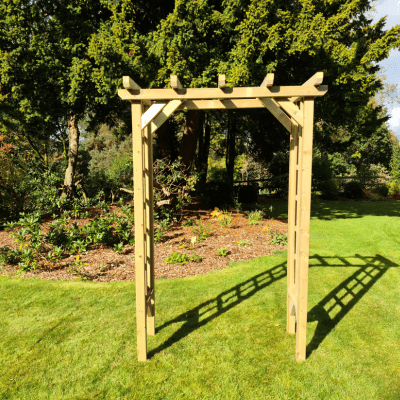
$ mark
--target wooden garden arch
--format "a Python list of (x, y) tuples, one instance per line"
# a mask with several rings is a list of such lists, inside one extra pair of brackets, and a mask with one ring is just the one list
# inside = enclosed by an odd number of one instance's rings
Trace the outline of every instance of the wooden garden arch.
[(314, 98), (326, 94), (328, 86), (322, 86), (323, 72), (318, 72), (301, 86), (273, 86), (274, 74), (267, 74), (260, 87), (226, 87), (225, 75), (218, 75), (218, 88), (183, 88), (176, 75), (171, 75), (171, 88), (161, 89), (142, 89), (128, 76), (123, 77), (123, 88), (117, 92), (120, 97), (131, 102), (134, 176), (135, 253), (136, 286), (137, 343), (139, 361), (147, 361), (147, 334), (155, 335), (154, 243), (153, 220), (153, 176), (152, 135), (168, 118), (175, 110), (267, 108), (290, 133), (288, 228), (287, 290), (287, 333), (296, 333), (296, 361), (306, 359), (306, 334), (307, 314), (311, 185), (314, 113)]

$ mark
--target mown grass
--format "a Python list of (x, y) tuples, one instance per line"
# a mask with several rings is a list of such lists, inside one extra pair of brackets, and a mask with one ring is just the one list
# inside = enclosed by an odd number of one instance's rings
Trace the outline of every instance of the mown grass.
[[(313, 204), (311, 231), (309, 289), (308, 360), (301, 363), (295, 363), (295, 336), (286, 334), (286, 252), (261, 258), (206, 275), (181, 279), (156, 281), (157, 320), (157, 335), (148, 339), (150, 361), (137, 363), (135, 323), (135, 283), (53, 282), (0, 277), (0, 399), (7, 399), (337, 399), (400, 399), (400, 294), (400, 202), (360, 203), (322, 202)], [(285, 205), (275, 207), (275, 213), (286, 214)]]

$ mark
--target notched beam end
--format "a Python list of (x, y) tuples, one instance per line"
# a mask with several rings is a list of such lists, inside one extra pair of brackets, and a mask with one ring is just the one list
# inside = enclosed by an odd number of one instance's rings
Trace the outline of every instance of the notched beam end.
[(182, 89), (182, 86), (177, 75), (172, 75), (170, 76), (170, 80), (171, 88), (174, 89)]
[(274, 82), (274, 73), (268, 73), (261, 84), (260, 87), (268, 87), (273, 86)]
[(125, 89), (136, 90), (136, 91), (140, 91), (140, 86), (135, 83), (129, 76), (123, 76), (122, 82)]
[(218, 75), (218, 88), (222, 89), (227, 87), (226, 84), (226, 75)]
[(314, 77), (314, 84), (313, 82), (314, 86), (316, 86), (321, 85), (323, 82), (324, 76), (324, 72), (318, 72), (314, 75), (313, 79)]

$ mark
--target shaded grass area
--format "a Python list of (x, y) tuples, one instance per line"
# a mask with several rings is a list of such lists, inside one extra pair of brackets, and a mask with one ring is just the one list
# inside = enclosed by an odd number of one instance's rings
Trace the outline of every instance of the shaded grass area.
[[(99, 283), (87, 282), (54, 282), (0, 277), (0, 399), (7, 399), (238, 399), (400, 399), (400, 329), (400, 255), (399, 238), (400, 231), (399, 202), (353, 203), (323, 202), (314, 204), (311, 230), (307, 362), (295, 363), (295, 336), (286, 334), (286, 252), (235, 265), (227, 269), (206, 275), (181, 279), (156, 281), (156, 317), (157, 335), (148, 339), (150, 361), (137, 363), (135, 321), (135, 295), (134, 282)], [(283, 218), (287, 211), (282, 204), (274, 210)]]

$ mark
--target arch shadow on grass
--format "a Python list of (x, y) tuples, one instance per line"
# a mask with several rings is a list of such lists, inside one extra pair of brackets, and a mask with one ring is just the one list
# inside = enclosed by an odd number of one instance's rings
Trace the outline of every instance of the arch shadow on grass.
[(265, 271), (221, 293), (216, 297), (203, 303), (192, 309), (165, 323), (156, 329), (156, 333), (174, 323), (185, 322), (176, 332), (162, 344), (147, 354), (149, 358), (169, 347), (194, 331), (203, 326), (217, 317), (226, 312), (263, 289), (286, 276), (286, 261)]
[(316, 255), (310, 257), (310, 261), (317, 260), (317, 263), (313, 263), (310, 267), (336, 267), (334, 268), (347, 267), (358, 268), (357, 270), (329, 293), (316, 305), (308, 312), (307, 322), (318, 322), (313, 336), (307, 347), (307, 358), (319, 347), (322, 342), (338, 324), (373, 286), (389, 269), (399, 265), (379, 255), (366, 257), (357, 254), (353, 257), (324, 257)]
[[(316, 255), (310, 257), (310, 268), (321, 267), (347, 267), (358, 268), (355, 272), (334, 289), (308, 312), (308, 322), (318, 321), (317, 327), (313, 336), (307, 347), (307, 358), (318, 348), (325, 338), (383, 275), (389, 268), (399, 266), (381, 255), (369, 256), (356, 255), (349, 257), (327, 257)], [(165, 342), (148, 353), (149, 358), (168, 348), (193, 332), (267, 287), (287, 276), (286, 261), (238, 284), (196, 307), (157, 327), (156, 332), (176, 323), (183, 323)]]

